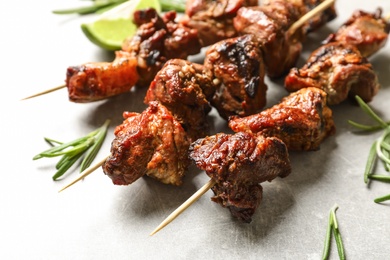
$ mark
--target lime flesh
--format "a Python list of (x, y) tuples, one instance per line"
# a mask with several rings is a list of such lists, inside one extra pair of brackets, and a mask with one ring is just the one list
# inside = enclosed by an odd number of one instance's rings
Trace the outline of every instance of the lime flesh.
[(161, 12), (161, 6), (159, 0), (130, 0), (130, 6), (128, 2), (123, 3), (129, 6), (117, 13), (111, 13), (109, 17), (103, 13), (102, 18), (90, 23), (81, 24), (81, 28), (86, 37), (94, 44), (104, 49), (111, 51), (120, 50), (125, 39), (134, 35), (137, 29), (136, 25), (133, 23), (132, 19), (133, 13), (137, 10), (148, 8), (154, 8), (157, 12)]

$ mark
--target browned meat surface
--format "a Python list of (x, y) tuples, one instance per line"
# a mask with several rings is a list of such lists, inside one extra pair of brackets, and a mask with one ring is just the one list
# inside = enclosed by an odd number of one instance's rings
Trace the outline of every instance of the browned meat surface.
[(220, 84), (211, 102), (222, 117), (226, 119), (232, 115), (245, 116), (259, 112), (266, 104), (266, 95), (267, 87), (264, 82), (265, 68), (260, 49), (258, 47), (258, 43), (256, 39), (253, 35), (246, 35), (221, 41), (210, 47), (207, 51), (204, 63), (205, 67), (209, 69)]
[(234, 25), (239, 34), (251, 34), (255, 36), (258, 42), (263, 54), (264, 61), (266, 65), (266, 72), (269, 77), (273, 78), (282, 76), (286, 72), (295, 65), (302, 48), (301, 42), (295, 38), (289, 37), (286, 32), (292, 24), (300, 18), (303, 14), (299, 12), (299, 8), (286, 1), (281, 0), (273, 1), (271, 5), (266, 5), (250, 7), (244, 7), (240, 8), (234, 20)]
[[(337, 17), (337, 15), (334, 4), (332, 6), (327, 9), (323, 12), (310, 19), (303, 28), (305, 33), (308, 33), (314, 31), (323, 26), (323, 25)], [(283, 0), (285, 1), (293, 4), (299, 8), (301, 13), (305, 14), (306, 13), (313, 9), (320, 4), (326, 0)], [(261, 3), (263, 5), (271, 5), (276, 1), (281, 1), (279, 0), (262, 0)]]
[(207, 120), (207, 114), (211, 111), (211, 107), (208, 101), (214, 93), (216, 87), (213, 82), (213, 78), (211, 72), (205, 69), (203, 65), (192, 63), (188, 61), (179, 59), (173, 59), (168, 61), (158, 73), (148, 89), (145, 99), (146, 104), (152, 101), (156, 100), (163, 104), (175, 117), (182, 125), (191, 140), (193, 141), (208, 134), (209, 130), (209, 124)]
[(220, 133), (213, 136), (209, 136), (192, 143), (190, 147), (190, 157), (198, 167), (206, 172), (208, 176), (216, 182), (212, 189), (215, 195), (211, 200), (229, 209), (233, 216), (245, 222), (251, 222), (252, 217), (260, 203), (262, 198), (262, 191), (261, 182), (270, 181), (277, 177), (285, 177), (290, 174), (291, 168), (287, 150), (285, 144), (277, 138), (272, 137), (270, 138), (259, 135), (256, 136), (250, 133), (237, 133), (233, 135)]
[(374, 13), (370, 13), (360, 10), (355, 11), (349, 20), (343, 24), (343, 25), (336, 33), (331, 35), (325, 42), (326, 43), (335, 41), (350, 44), (356, 46), (364, 57), (368, 57), (374, 54), (386, 44), (388, 38), (388, 34), (390, 29), (390, 25), (382, 16), (382, 11), (379, 7)]
[(335, 127), (331, 110), (326, 103), (326, 93), (318, 88), (304, 88), (282, 99), (280, 103), (257, 114), (242, 118), (236, 117), (232, 117), (229, 123), (229, 127), (236, 132), (244, 131), (248, 132), (257, 133), (269, 137), (274, 136), (279, 138), (285, 143), (289, 150), (303, 151), (312, 150), (317, 150), (324, 139), (335, 132)]
[(377, 92), (379, 88), (377, 76), (368, 60), (362, 56), (358, 49), (352, 45), (335, 42), (323, 45), (311, 54), (305, 65), (301, 69), (295, 68), (291, 69), (285, 80), (285, 88), (291, 92), (308, 87), (318, 87), (325, 91), (328, 95), (328, 104), (332, 105), (337, 104), (345, 100), (348, 96), (353, 97), (358, 94), (364, 101), (369, 102)]
[(258, 0), (186, 0), (186, 15), (181, 19), (181, 23), (187, 27), (197, 29), (202, 46), (208, 46), (221, 40), (238, 36), (234, 28), (232, 19), (236, 14), (239, 8), (243, 6), (253, 6), (258, 4)]
[(81, 103), (95, 101), (103, 99), (129, 91), (135, 84), (139, 78), (137, 71), (137, 62), (135, 58), (128, 53), (121, 51), (117, 51), (115, 60), (112, 62), (92, 62), (77, 66), (68, 67), (66, 75), (66, 85), (68, 89), (69, 101)]
[(140, 10), (135, 12), (134, 17), (135, 23), (139, 26), (135, 35), (125, 41), (122, 47), (123, 50), (130, 53), (137, 58), (138, 70), (140, 78), (136, 85), (141, 86), (148, 86), (156, 74), (160, 70), (167, 60), (174, 58), (186, 59), (190, 55), (196, 54), (200, 52), (201, 46), (198, 37), (197, 30), (186, 27), (179, 23), (175, 22), (176, 12), (167, 12), (161, 18), (154, 9)]
[(166, 108), (157, 102), (151, 102), (148, 108), (140, 114), (124, 112), (124, 122), (115, 128), (115, 138), (112, 143), (111, 148), (111, 154), (103, 165), (103, 170), (105, 174), (109, 176), (115, 185), (127, 185), (132, 183), (145, 174), (158, 180), (166, 184), (180, 185), (182, 182), (182, 178), (190, 162), (188, 158), (188, 151), (190, 143), (187, 138), (187, 135), (181, 125), (171, 114)]

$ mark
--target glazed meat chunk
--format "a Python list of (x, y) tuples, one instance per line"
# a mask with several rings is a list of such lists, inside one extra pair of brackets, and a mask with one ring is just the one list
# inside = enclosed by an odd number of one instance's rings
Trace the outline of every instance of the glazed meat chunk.
[(325, 42), (325, 43), (332, 42), (339, 42), (351, 44), (357, 47), (363, 57), (369, 57), (375, 53), (385, 45), (387, 41), (390, 28), (390, 24), (382, 17), (382, 9), (378, 8), (375, 13), (370, 13), (360, 10), (355, 11), (349, 20), (343, 24), (339, 30), (335, 34), (331, 34)]
[(236, 117), (232, 117), (229, 121), (229, 126), (233, 131), (238, 132), (243, 131), (260, 134), (269, 137), (275, 136), (282, 140), (290, 150), (300, 151), (317, 150), (324, 139), (335, 132), (335, 127), (331, 110), (326, 103), (326, 93), (318, 88), (304, 88), (282, 99), (280, 103), (257, 114), (242, 118)]
[(135, 85), (139, 78), (137, 70), (137, 60), (131, 54), (121, 51), (117, 51), (115, 60), (112, 62), (92, 62), (77, 66), (72, 66), (67, 68), (66, 79), (66, 85), (68, 89), (68, 96), (70, 101), (78, 103), (82, 103), (96, 101), (120, 94), (128, 91)]
[(182, 183), (182, 178), (190, 162), (188, 158), (188, 151), (190, 143), (184, 130), (181, 125), (171, 114), (166, 108), (157, 102), (151, 102), (146, 110), (140, 114), (124, 112), (124, 122), (115, 128), (115, 138), (112, 143), (111, 148), (111, 154), (103, 165), (103, 170), (105, 174), (111, 178), (114, 184), (119, 185), (127, 185), (132, 183), (142, 176), (146, 175), (156, 179), (166, 184), (179, 185)]
[(280, 0), (281, 1), (273, 1), (272, 5), (266, 5), (250, 7), (244, 7), (240, 8), (234, 20), (234, 26), (241, 35), (246, 34), (250, 34), (254, 35), (258, 42), (261, 49), (266, 67), (266, 72), (269, 77), (274, 78), (281, 76), (294, 66), (302, 49), (302, 45), (300, 41), (287, 35), (286, 32), (293, 23), (299, 19), (302, 15), (294, 5), (288, 2)]
[(285, 87), (288, 91), (293, 92), (306, 87), (318, 87), (325, 91), (328, 95), (328, 105), (338, 104), (345, 100), (348, 96), (353, 97), (358, 94), (365, 102), (371, 101), (378, 91), (380, 87), (377, 76), (372, 66), (365, 57), (363, 57), (357, 48), (352, 45), (336, 42), (332, 42), (322, 46), (312, 53), (306, 63), (301, 69), (295, 68), (291, 69), (285, 80)]
[(186, 15), (182, 18), (181, 23), (187, 27), (196, 29), (198, 32), (199, 38), (203, 46), (209, 46), (221, 40), (237, 36), (237, 33), (233, 25), (233, 20), (239, 8), (243, 6), (253, 6), (258, 4), (258, 0), (186, 0)]
[(211, 72), (202, 65), (179, 59), (173, 59), (168, 61), (158, 73), (148, 89), (145, 99), (145, 104), (156, 100), (163, 104), (175, 117), (182, 125), (191, 140), (193, 141), (208, 134), (209, 130), (209, 125), (207, 119), (207, 115), (211, 108), (209, 101), (213, 95), (216, 89)]
[(146, 9), (144, 10), (139, 10), (134, 13), (134, 21), (139, 26), (135, 35), (126, 40), (123, 44), (122, 50), (130, 53), (137, 58), (138, 70), (140, 78), (136, 85), (141, 86), (148, 86), (155, 76), (167, 60), (175, 58), (185, 59), (190, 55), (196, 54), (200, 52), (201, 47), (196, 30), (186, 27), (175, 21), (176, 17), (176, 13), (172, 11), (165, 13), (161, 18), (154, 9)]
[(234, 115), (245, 116), (259, 112), (266, 104), (266, 95), (267, 87), (264, 82), (265, 68), (260, 49), (258, 47), (258, 43), (256, 39), (253, 35), (245, 35), (240, 37), (224, 40), (219, 42), (210, 47), (207, 51), (204, 63), (205, 67), (209, 69), (220, 84), (211, 102), (222, 117), (226, 119), (230, 116)]
[(244, 132), (231, 135), (222, 133), (200, 139), (191, 144), (189, 155), (199, 169), (204, 170), (209, 177), (217, 183), (212, 188), (215, 196), (211, 197), (213, 201), (229, 209), (233, 216), (245, 222), (251, 222), (253, 214), (260, 203), (262, 198), (262, 189), (260, 182), (271, 181), (277, 177), (285, 177), (290, 174), (291, 168), (287, 150), (283, 142), (276, 138), (272, 137), (269, 138)]

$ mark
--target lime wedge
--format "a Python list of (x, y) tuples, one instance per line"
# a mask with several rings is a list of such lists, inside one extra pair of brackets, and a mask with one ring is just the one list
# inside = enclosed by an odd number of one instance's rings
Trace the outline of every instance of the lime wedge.
[(151, 7), (157, 10), (157, 12), (161, 12), (161, 6), (159, 0), (130, 0), (108, 11), (103, 13), (95, 20), (93, 22), (81, 24), (81, 28), (86, 37), (94, 44), (104, 49), (112, 51), (120, 50), (123, 42), (128, 37), (133, 36), (137, 29), (136, 25), (132, 21), (133, 13), (137, 10)]

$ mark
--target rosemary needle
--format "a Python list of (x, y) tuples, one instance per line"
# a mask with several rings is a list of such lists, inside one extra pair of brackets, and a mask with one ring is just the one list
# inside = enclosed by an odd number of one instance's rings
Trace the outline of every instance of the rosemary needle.
[(106, 120), (104, 124), (99, 128), (82, 137), (66, 143), (59, 142), (49, 138), (45, 138), (45, 141), (49, 143), (52, 147), (40, 153), (33, 157), (33, 160), (44, 158), (50, 158), (55, 157), (62, 156), (56, 165), (57, 172), (52, 176), (53, 180), (56, 180), (60, 177), (76, 163), (80, 159), (84, 156), (84, 157), (81, 163), (80, 171), (82, 171), (88, 167), (92, 162), (96, 156), (104, 140), (109, 126), (110, 120)]
[(338, 205), (336, 203), (331, 209), (329, 215), (329, 219), (328, 223), (326, 236), (323, 254), (321, 259), (325, 260), (329, 258), (331, 236), (333, 232), (335, 239), (339, 256), (339, 259), (343, 259), (342, 260), (346, 259), (342, 240), (336, 216), (336, 210), (338, 209)]
[(375, 201), (373, 202), (378, 203), (383, 202), (389, 200), (390, 200), (390, 194), (380, 197), (377, 198), (373, 200)]

